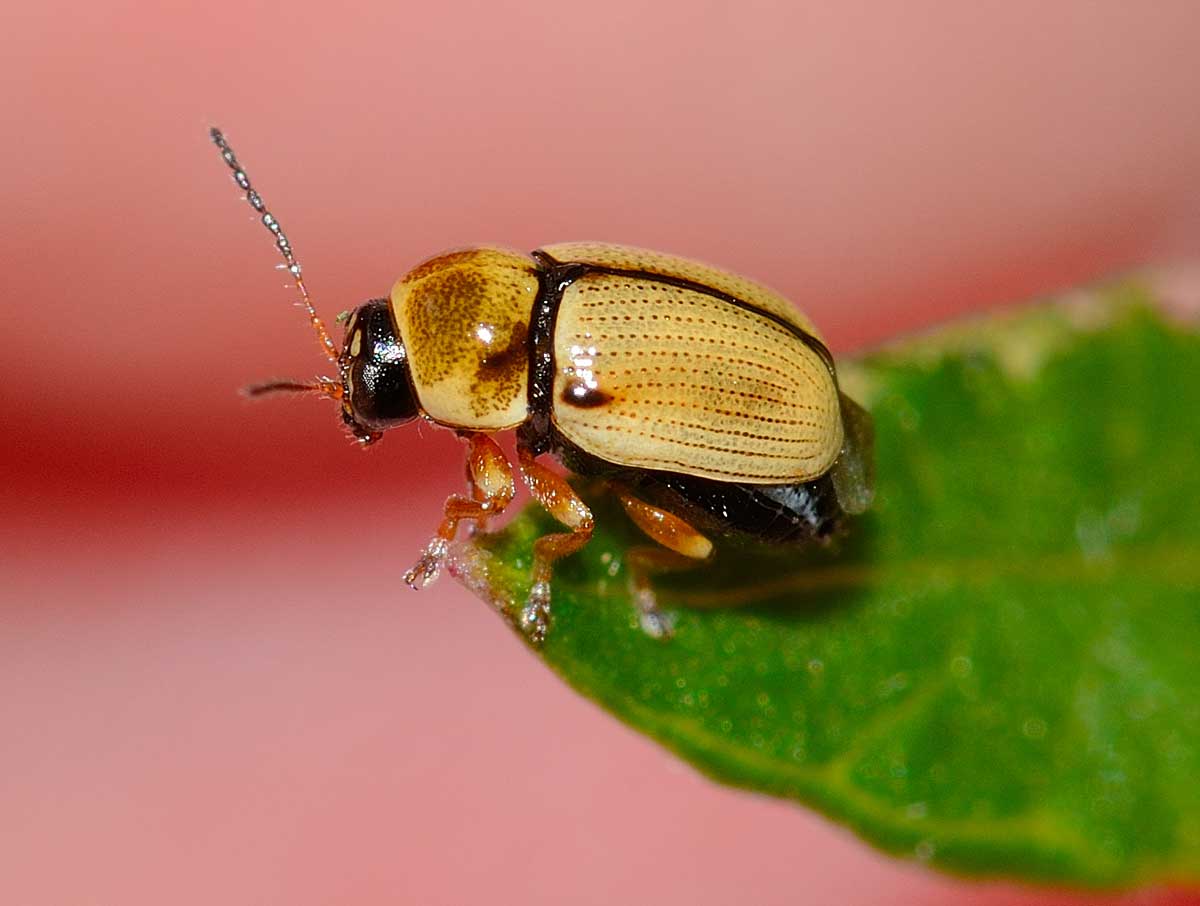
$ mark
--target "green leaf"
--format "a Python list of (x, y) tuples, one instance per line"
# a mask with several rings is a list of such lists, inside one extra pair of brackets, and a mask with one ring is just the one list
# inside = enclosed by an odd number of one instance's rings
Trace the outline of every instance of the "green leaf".
[[(1098, 885), (1200, 881), (1200, 335), (1162, 319), (1139, 291), (1125, 286), (1080, 304), (1053, 305), (956, 326), (840, 366), (847, 390), (872, 410), (877, 428), (877, 505), (834, 546), (800, 551), (723, 552), (709, 568), (659, 580), (660, 603), (679, 612), (675, 638), (658, 642), (640, 632), (621, 569), (623, 553), (643, 540), (601, 491), (586, 495), (597, 510), (598, 534), (581, 553), (561, 563), (553, 585), (553, 627), (539, 655), (573, 687), (720, 781), (800, 801), (848, 825), (877, 846), (954, 871)], [(510, 616), (526, 593), (532, 541), (554, 524), (532, 507), (503, 531), (458, 551), (456, 573)]]

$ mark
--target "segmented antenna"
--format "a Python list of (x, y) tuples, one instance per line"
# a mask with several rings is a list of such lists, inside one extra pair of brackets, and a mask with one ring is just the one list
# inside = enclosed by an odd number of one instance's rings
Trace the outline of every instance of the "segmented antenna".
[(279, 223), (266, 207), (260, 195), (252, 186), (248, 176), (240, 164), (221, 130), (213, 126), (210, 130), (210, 137), (221, 153), (222, 158), (232, 171), (233, 180), (246, 194), (246, 200), (260, 216), (262, 224), (275, 236), (275, 244), (285, 261), (281, 268), (287, 269), (302, 297), (301, 304), (307, 312), (309, 321), (315, 332), (323, 353), (331, 362), (338, 364), (339, 351), (313, 305), (303, 278), (301, 266), (295, 257), (290, 243)]

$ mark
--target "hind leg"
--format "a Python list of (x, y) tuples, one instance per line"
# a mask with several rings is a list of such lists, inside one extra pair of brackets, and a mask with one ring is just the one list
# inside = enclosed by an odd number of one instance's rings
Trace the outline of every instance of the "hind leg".
[(711, 541), (683, 519), (667, 511), (641, 501), (622, 485), (614, 485), (613, 489), (630, 519), (647, 535), (659, 545), (632, 548), (627, 554), (626, 561), (628, 567), (631, 593), (641, 613), (641, 626), (646, 633), (657, 638), (669, 637), (672, 630), (671, 621), (658, 608), (651, 581), (652, 574), (691, 568), (710, 558), (713, 548)]

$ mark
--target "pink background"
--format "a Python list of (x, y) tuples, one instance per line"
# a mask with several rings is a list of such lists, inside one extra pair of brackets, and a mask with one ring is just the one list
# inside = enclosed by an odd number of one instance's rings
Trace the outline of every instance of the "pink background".
[[(223, 127), (294, 242), (326, 316), (385, 292), (407, 267), (444, 248), (487, 240), (519, 248), (578, 237), (630, 242), (705, 258), (770, 282), (797, 300), (843, 352), (952, 315), (1036, 296), (1145, 262), (1194, 261), (1200, 251), (1200, 6), (1191, 0), (1126, 3), (754, 3), (476, 3), (8, 4), (1, 70), (5, 92), (0, 188), (6, 349), (0, 360), (4, 489), (0, 509), (0, 902), (18, 904), (737, 902), (1083, 903), (1094, 897), (952, 880), (872, 852), (845, 831), (795, 806), (713, 786), (560, 685), (487, 609), (446, 580), (418, 597), (398, 583), (462, 473), (458, 443), (446, 432), (408, 429), (365, 456), (350, 448), (329, 405), (307, 400), (247, 403), (235, 391), (256, 378), (311, 375), (322, 365), (277, 271), (272, 251), (204, 135), (210, 122)], [(1129, 903), (1200, 902), (1177, 888), (1127, 895)]]

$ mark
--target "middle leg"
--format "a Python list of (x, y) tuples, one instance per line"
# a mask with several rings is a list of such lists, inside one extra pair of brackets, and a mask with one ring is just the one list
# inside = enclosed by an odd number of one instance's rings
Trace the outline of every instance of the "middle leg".
[(534, 559), (529, 596), (520, 616), (520, 626), (535, 644), (541, 644), (549, 628), (550, 610), (550, 582), (553, 565), (556, 561), (582, 548), (593, 535), (594, 521), (591, 511), (564, 478), (536, 462), (529, 451), (519, 446), (518, 455), (521, 471), (531, 495), (555, 518), (569, 528), (571, 532), (546, 534), (535, 542), (533, 551)]

